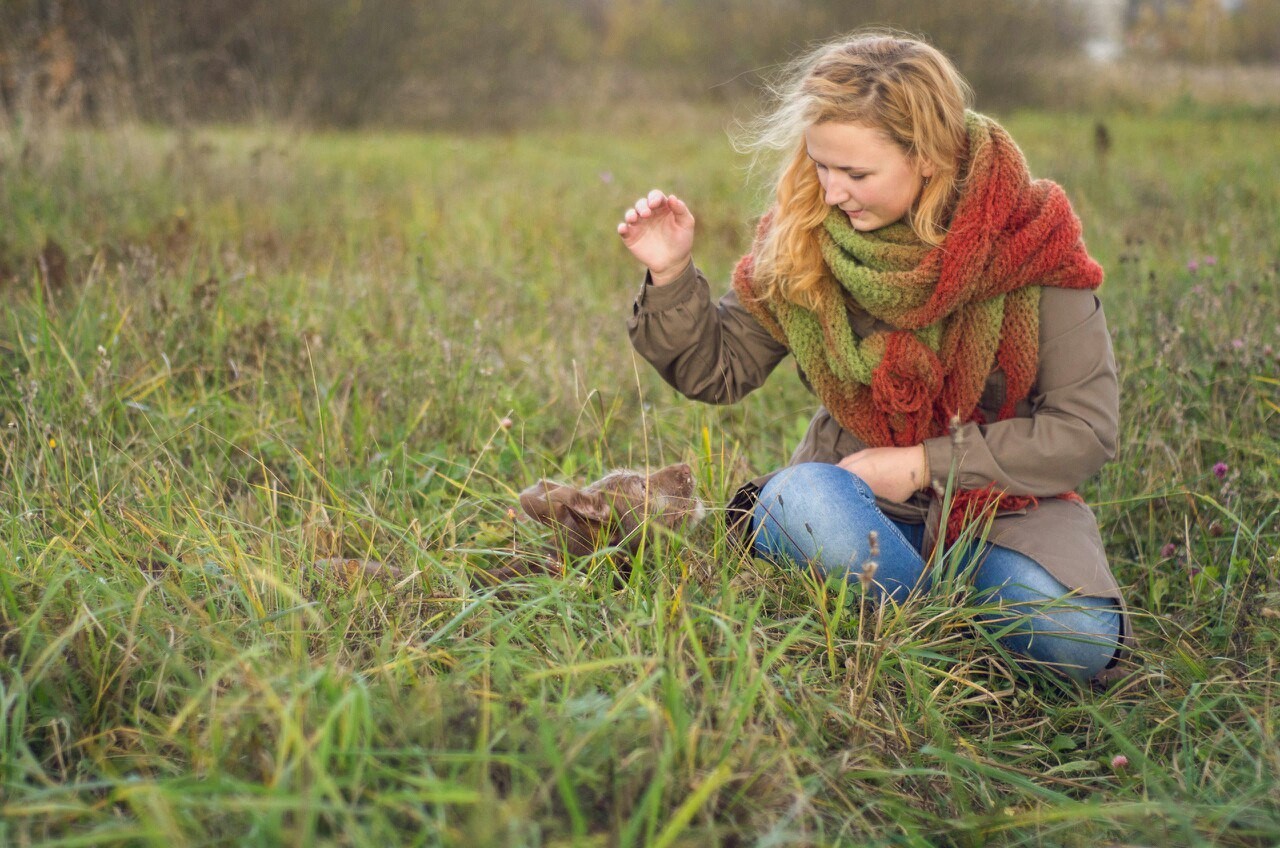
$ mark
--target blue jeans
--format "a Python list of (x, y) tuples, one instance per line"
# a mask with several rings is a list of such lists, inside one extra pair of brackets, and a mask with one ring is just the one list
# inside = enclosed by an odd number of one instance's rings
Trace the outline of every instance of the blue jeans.
[[(761, 492), (752, 516), (753, 548), (757, 555), (774, 562), (812, 563), (824, 574), (856, 579), (870, 560), (876, 561), (871, 592), (901, 602), (915, 589), (926, 591), (932, 582), (921, 553), (925, 526), (894, 521), (877, 508), (872, 491), (859, 477), (833, 464), (805, 463), (785, 469), (772, 477)], [(985, 542), (979, 553), (965, 558), (978, 601), (1000, 609), (982, 614), (981, 620), (1003, 633), (1000, 640), (1009, 650), (1050, 666), (1083, 683), (1108, 666), (1119, 645), (1120, 613), (1114, 600), (1075, 595), (1033, 559), (1010, 549)], [(872, 557), (870, 532), (875, 531), (878, 555)]]

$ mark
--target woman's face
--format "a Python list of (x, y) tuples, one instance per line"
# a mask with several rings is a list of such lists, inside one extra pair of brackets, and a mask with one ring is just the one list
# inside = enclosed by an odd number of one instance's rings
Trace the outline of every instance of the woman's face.
[(812, 125), (805, 132), (806, 149), (815, 165), (826, 203), (844, 211), (854, 229), (865, 232), (875, 230), (903, 219), (920, 193), (925, 178), (933, 175), (934, 168), (930, 163), (913, 160), (880, 130), (854, 123), (825, 122)]

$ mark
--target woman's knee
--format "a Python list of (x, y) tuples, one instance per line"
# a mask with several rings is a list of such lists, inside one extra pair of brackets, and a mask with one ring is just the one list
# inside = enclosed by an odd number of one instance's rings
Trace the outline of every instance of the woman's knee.
[(876, 511), (874, 496), (862, 480), (836, 465), (820, 463), (804, 463), (784, 468), (771, 478), (760, 493), (753, 515), (753, 524), (758, 533), (781, 533), (786, 535), (798, 549), (811, 547), (802, 539), (817, 532), (825, 537), (834, 528), (861, 523), (859, 519)]
[(874, 504), (874, 495), (864, 481), (856, 475), (836, 465), (811, 462), (790, 466), (779, 471), (766, 483), (759, 496), (759, 503), (771, 507), (785, 508), (787, 502), (791, 501), (796, 505), (825, 501), (842, 493), (856, 496), (864, 501)]
[(815, 564), (823, 573), (848, 577), (862, 575), (870, 562), (876, 562), (875, 582), (879, 588), (901, 601), (921, 580), (924, 565), (916, 550), (877, 508), (874, 495), (860, 478), (835, 465), (810, 463), (790, 467), (776, 474), (761, 491), (753, 516), (754, 552), (768, 560)]

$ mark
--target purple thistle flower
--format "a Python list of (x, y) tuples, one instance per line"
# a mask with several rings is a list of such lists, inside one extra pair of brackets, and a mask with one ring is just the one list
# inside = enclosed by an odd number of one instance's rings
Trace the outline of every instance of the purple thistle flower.
[(1172, 557), (1177, 551), (1177, 546), (1172, 542), (1165, 544), (1161, 550), (1161, 556), (1164, 558)]
[(1212, 468), (1213, 473), (1219, 480), (1224, 479), (1230, 467), (1224, 462), (1218, 461)]
[(1203, 264), (1207, 267), (1211, 267), (1216, 266), (1218, 260), (1216, 256), (1210, 255), (1208, 256), (1204, 256), (1202, 259)]
[(1243, 339), (1238, 338), (1231, 341), (1231, 345), (1233, 349), (1238, 351), (1244, 349), (1245, 343)]
[(1200, 264), (1198, 260), (1194, 259), (1188, 261), (1187, 266), (1188, 271), (1194, 274), (1199, 270)]

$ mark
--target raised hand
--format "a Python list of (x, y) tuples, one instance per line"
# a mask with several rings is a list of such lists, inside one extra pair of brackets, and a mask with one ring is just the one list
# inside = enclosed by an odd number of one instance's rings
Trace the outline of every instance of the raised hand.
[(691, 254), (696, 220), (685, 203), (673, 195), (668, 195), (658, 189), (654, 189), (624, 212), (624, 221), (618, 225), (617, 230), (625, 245), (637, 259), (649, 269), (654, 285), (663, 285), (675, 280), (692, 260)]

